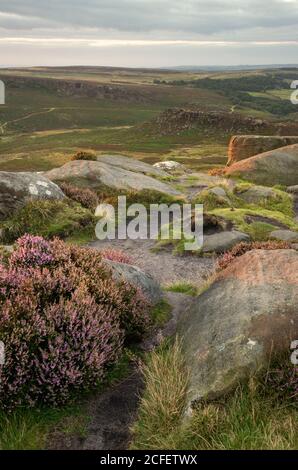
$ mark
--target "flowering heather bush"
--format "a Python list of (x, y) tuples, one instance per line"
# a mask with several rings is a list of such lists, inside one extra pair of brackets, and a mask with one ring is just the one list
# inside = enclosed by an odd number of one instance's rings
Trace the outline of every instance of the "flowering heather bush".
[(272, 250), (281, 249), (285, 249), (290, 248), (290, 244), (286, 242), (282, 241), (267, 241), (263, 242), (249, 242), (251, 243), (242, 242), (234, 246), (231, 250), (227, 252), (218, 259), (217, 264), (217, 270), (221, 270), (227, 268), (230, 263), (236, 258), (243, 255), (247, 252), (255, 249)]
[(18, 249), (13, 252), (10, 259), (10, 263), (15, 266), (19, 264), (25, 267), (36, 266), (43, 266), (49, 264), (54, 261), (54, 258), (48, 242), (44, 238), (37, 236), (32, 236), (27, 234), (18, 240)]
[(84, 207), (91, 210), (95, 210), (99, 202), (98, 196), (91, 190), (87, 188), (81, 188), (70, 184), (65, 182), (60, 184), (61, 191), (62, 190), (66, 196), (75, 201), (79, 203)]
[(103, 379), (109, 365), (113, 364), (118, 358), (125, 341), (141, 337), (149, 327), (149, 303), (139, 290), (124, 282), (118, 283), (112, 280), (110, 271), (103, 261), (100, 253), (93, 250), (64, 244), (61, 240), (46, 241), (42, 238), (26, 235), (17, 241), (16, 248), (7, 262), (0, 263), (0, 339), (4, 342), (6, 358), (4, 366), (0, 366), (0, 399), (3, 406), (10, 409), (18, 405), (32, 406), (37, 403), (45, 403), (55, 405), (65, 403), (77, 390), (88, 389)]
[(134, 262), (133, 258), (122, 251), (109, 248), (106, 249), (100, 251), (101, 255), (104, 259), (106, 259), (121, 263), (130, 264), (134, 264)]

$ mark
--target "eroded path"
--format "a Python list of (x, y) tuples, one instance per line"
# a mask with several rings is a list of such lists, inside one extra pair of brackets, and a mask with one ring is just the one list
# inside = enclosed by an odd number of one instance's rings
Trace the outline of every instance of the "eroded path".
[[(122, 450), (128, 448), (131, 438), (131, 427), (136, 418), (140, 399), (144, 387), (142, 374), (138, 365), (133, 364), (127, 377), (104, 392), (99, 392), (86, 402), (86, 414), (90, 419), (84, 436), (76, 435), (66, 435), (56, 430), (50, 437), (47, 448), (53, 449), (96, 450)], [(162, 250), (157, 253), (151, 251), (155, 241), (147, 240), (124, 240), (102, 241), (97, 240), (88, 245), (95, 249), (102, 249), (110, 247), (116, 249), (120, 249), (130, 255), (138, 267), (155, 277), (163, 286), (175, 283), (188, 282), (198, 287), (203, 285), (205, 281), (214, 270), (214, 258), (201, 258), (189, 255), (183, 256), (174, 256), (171, 251)], [(171, 320), (161, 329), (157, 329), (151, 337), (143, 341), (141, 348), (145, 351), (152, 350), (159, 342), (162, 337), (172, 336), (175, 332), (178, 318), (182, 316), (194, 298), (180, 293), (166, 292), (165, 297), (172, 307)]]

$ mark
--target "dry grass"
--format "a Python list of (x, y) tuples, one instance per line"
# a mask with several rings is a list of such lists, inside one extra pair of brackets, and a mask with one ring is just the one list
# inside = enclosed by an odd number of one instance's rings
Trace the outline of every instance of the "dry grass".
[(188, 373), (185, 367), (180, 344), (178, 340), (172, 345), (167, 345), (152, 353), (144, 369), (146, 388), (145, 394), (141, 402), (139, 417), (133, 428), (134, 436), (131, 448), (146, 450), (186, 449), (191, 450), (251, 450), (260, 449), (285, 450), (298, 448), (298, 430), (296, 425), (298, 417), (297, 403), (279, 399), (263, 377), (254, 377), (246, 384), (239, 385), (234, 393), (218, 402), (200, 405), (194, 412), (190, 419), (185, 419), (184, 411), (187, 395)]
[(146, 390), (141, 402), (139, 418), (133, 429), (135, 437), (132, 447), (134, 449), (166, 449), (171, 439), (171, 435), (179, 424), (182, 413), (185, 406), (186, 393), (188, 384), (188, 375), (181, 352), (180, 342), (177, 339), (174, 344), (170, 346), (167, 344), (162, 346), (160, 350), (151, 353), (148, 361), (143, 367), (143, 372), (146, 383)]

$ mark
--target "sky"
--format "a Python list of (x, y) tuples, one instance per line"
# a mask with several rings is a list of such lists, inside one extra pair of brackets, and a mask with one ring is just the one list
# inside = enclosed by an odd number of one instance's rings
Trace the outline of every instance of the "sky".
[(0, 0), (0, 66), (77, 65), (90, 65), (134, 67), (161, 67), (186, 65), (298, 64), (298, 0), (4, 0)]

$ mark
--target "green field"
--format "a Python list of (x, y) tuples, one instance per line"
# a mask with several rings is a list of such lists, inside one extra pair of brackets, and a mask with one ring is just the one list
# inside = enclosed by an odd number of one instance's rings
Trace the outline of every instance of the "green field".
[[(163, 111), (169, 108), (199, 109), (208, 112), (238, 113), (244, 116), (259, 118), (274, 122), (297, 121), (296, 107), (289, 102), (290, 83), (296, 72), (286, 70), (226, 72), (184, 72), (143, 69), (124, 69), (97, 67), (70, 67), (63, 68), (1, 69), (0, 77), (6, 84), (6, 105), (0, 107), (0, 170), (43, 170), (64, 164), (77, 149), (91, 149), (105, 153), (123, 153), (152, 163), (171, 156), (195, 168), (204, 169), (225, 164), (227, 142), (233, 133), (214, 127), (188, 129), (166, 135), (156, 131), (154, 122)], [(105, 87), (104, 96), (94, 94), (94, 87)], [(77, 84), (88, 87), (84, 92), (76, 92)]]

